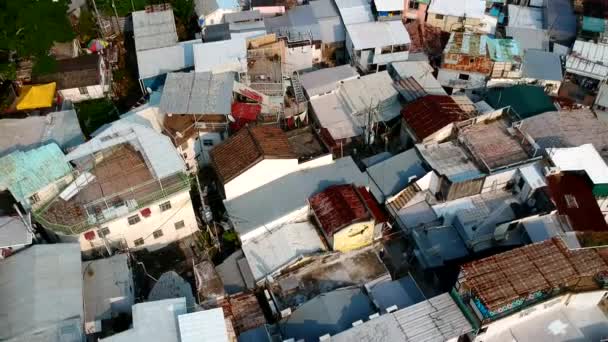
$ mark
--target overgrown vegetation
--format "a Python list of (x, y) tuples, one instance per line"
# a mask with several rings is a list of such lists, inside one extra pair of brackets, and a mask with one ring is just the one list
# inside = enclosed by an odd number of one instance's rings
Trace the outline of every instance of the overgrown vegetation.
[(119, 118), (118, 112), (112, 102), (106, 99), (95, 100), (87, 101), (75, 104), (75, 107), (82, 130), (86, 137), (89, 138), (94, 131), (103, 125), (116, 120)]
[(81, 41), (85, 43), (98, 36), (98, 30), (93, 13), (87, 10), (83, 9), (80, 15), (77, 27), (79, 36)]
[[(14, 1), (0, 1), (0, 51), (5, 53), (14, 52), (17, 58), (27, 58), (32, 57), (42, 64), (37, 69), (42, 72), (53, 63), (43, 58), (48, 57), (48, 53), (54, 42), (65, 42), (71, 40), (75, 36), (67, 16), (68, 0), (24, 0)], [(0, 61), (0, 76), (6, 79), (15, 79), (14, 67), (10, 66), (14, 62), (8, 59)]]

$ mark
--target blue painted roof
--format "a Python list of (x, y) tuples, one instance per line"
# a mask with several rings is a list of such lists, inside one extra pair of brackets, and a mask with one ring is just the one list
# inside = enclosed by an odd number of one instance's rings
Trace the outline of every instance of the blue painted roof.
[(26, 152), (16, 151), (6, 156), (0, 158), (0, 189), (8, 189), (16, 200), (23, 204), (28, 205), (25, 201), (29, 197), (46, 186), (56, 181), (71, 172), (71, 165), (66, 161), (63, 153), (57, 144), (52, 143)]
[(238, 1), (236, 0), (217, 0), (218, 7), (221, 9), (228, 9), (239, 8), (240, 6)]
[(385, 312), (387, 308), (396, 305), (399, 310), (421, 302), (425, 299), (423, 294), (412, 277), (407, 276), (400, 279), (388, 282), (382, 282), (373, 287), (370, 294), (375, 305), (379, 308), (381, 312)]

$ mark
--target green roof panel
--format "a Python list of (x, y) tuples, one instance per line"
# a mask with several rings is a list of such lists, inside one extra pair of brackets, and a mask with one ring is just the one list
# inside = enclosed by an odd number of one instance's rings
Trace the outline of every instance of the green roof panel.
[(485, 101), (494, 108), (501, 108), (509, 106), (518, 115), (520, 119), (525, 119), (549, 111), (555, 111), (556, 109), (551, 98), (545, 94), (544, 89), (540, 87), (528, 85), (517, 85), (512, 87), (502, 88), (492, 88), (485, 94)]

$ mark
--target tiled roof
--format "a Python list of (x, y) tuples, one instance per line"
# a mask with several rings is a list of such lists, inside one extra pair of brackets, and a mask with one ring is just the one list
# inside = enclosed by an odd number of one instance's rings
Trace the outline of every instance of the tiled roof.
[(220, 145), (214, 148), (211, 152), (211, 157), (212, 163), (220, 180), (225, 184), (239, 175), (265, 158), (270, 159), (284, 159), (297, 158), (290, 145), (287, 136), (280, 128), (267, 126), (257, 127), (242, 129), (236, 134)]
[(469, 115), (464, 112), (450, 96), (428, 95), (407, 105), (402, 111), (402, 116), (418, 140), (422, 140), (426, 138), (447, 125), (456, 121), (468, 119)]
[(326, 236), (330, 237), (346, 226), (370, 218), (370, 214), (361, 196), (353, 184), (346, 184), (332, 186), (313, 196), (309, 200), (311, 208), (318, 220)]
[(567, 216), (570, 224), (575, 231), (608, 231), (608, 228), (605, 221), (596, 199), (592, 192), (592, 185), (585, 176), (574, 173), (566, 172), (559, 174), (555, 174), (547, 177), (551, 197), (557, 208), (559, 214)]
[(470, 290), (474, 296), (478, 298), (483, 306), (492, 311), (511, 305), (516, 301), (523, 301), (539, 291), (548, 291), (576, 283), (578, 279), (587, 276), (594, 276), (603, 271), (608, 271), (608, 266), (596, 250), (591, 249), (569, 250), (560, 238), (555, 238), (543, 242), (529, 245), (496, 255), (462, 265), (462, 273), (463, 277), (460, 281), (466, 290)]

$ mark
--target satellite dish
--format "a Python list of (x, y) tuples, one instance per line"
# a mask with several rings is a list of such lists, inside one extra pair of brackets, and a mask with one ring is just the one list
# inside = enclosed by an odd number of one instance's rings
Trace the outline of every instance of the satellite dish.
[(229, 121), (234, 123), (236, 121), (234, 117), (232, 115), (228, 114), (228, 119)]

